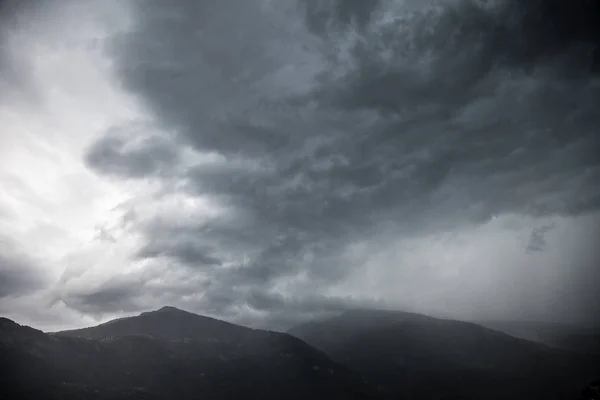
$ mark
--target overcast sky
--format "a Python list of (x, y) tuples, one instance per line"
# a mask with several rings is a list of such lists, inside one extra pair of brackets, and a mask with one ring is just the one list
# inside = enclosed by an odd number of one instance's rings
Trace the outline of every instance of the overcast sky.
[(401, 309), (466, 319), (519, 319), (590, 323), (600, 314), (600, 111), (600, 58), (597, 2), (546, 0), (379, 0), (138, 0), (0, 1), (0, 315), (47, 330), (84, 326), (169, 305), (247, 325), (277, 329), (358, 306)]

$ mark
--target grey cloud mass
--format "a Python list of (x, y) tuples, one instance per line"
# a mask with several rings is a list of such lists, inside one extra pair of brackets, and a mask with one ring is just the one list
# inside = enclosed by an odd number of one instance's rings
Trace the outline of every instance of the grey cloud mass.
[[(407, 237), (487, 222), (495, 215), (510, 213), (540, 217), (555, 215), (574, 216), (600, 211), (600, 171), (598, 50), (597, 3), (546, 1), (450, 1), (401, 3), (344, 1), (326, 2), (300, 2), (234, 1), (225, 3), (180, 1), (139, 3), (134, 29), (112, 41), (111, 50), (121, 82), (150, 108), (158, 124), (173, 133), (164, 147), (190, 146), (200, 153), (219, 153), (229, 163), (188, 167), (178, 178), (186, 195), (214, 198), (234, 211), (227, 217), (170, 226), (167, 221), (139, 226), (149, 243), (137, 256), (164, 255), (189, 266), (207, 266), (213, 284), (204, 294), (220, 313), (241, 297), (251, 308), (277, 310), (290, 306), (265, 294), (275, 283), (303, 274), (324, 285), (337, 283), (356, 269), (356, 261), (344, 258), (345, 248), (362, 238), (382, 236)], [(156, 177), (157, 163), (176, 161), (152, 145), (130, 153), (120, 152), (104, 138), (91, 149), (87, 160), (100, 171), (119, 173), (125, 177)], [(545, 229), (532, 232), (530, 251), (543, 249)], [(301, 289), (302, 296), (316, 296), (318, 290)]]
[(132, 124), (117, 129), (113, 129), (98, 141), (94, 145), (86, 155), (86, 162), (91, 168), (110, 175), (127, 176), (138, 178), (155, 174), (167, 173), (171, 166), (177, 161), (178, 151), (167, 141), (159, 136), (145, 135), (143, 139), (136, 143), (129, 142), (118, 133), (126, 128), (131, 134), (131, 131), (150, 129), (142, 124)]
[(165, 256), (177, 258), (184, 263), (197, 266), (203, 266), (220, 265), (221, 261), (217, 258), (209, 254), (213, 251), (208, 247), (198, 245), (192, 241), (188, 242), (180, 241), (176, 241), (173, 243), (151, 243), (142, 248), (137, 254), (138, 257), (143, 258), (155, 258), (161, 256)]
[(547, 245), (547, 242), (545, 236), (547, 233), (553, 229), (553, 225), (545, 225), (540, 227), (533, 229), (527, 249), (528, 252), (543, 251)]
[[(161, 185), (163, 198), (175, 194), (216, 204), (221, 212), (179, 219), (162, 212), (145, 212), (141, 205), (130, 206), (127, 231), (139, 236), (143, 242), (131, 262), (159, 264), (169, 273), (183, 270), (199, 279), (195, 286), (177, 285), (164, 290), (161, 300), (178, 299), (198, 310), (242, 322), (259, 321), (281, 327), (292, 321), (363, 306), (386, 306), (386, 299), (372, 293), (373, 300), (341, 294), (324, 295), (352, 278), (379, 250), (368, 243), (393, 243), (483, 226), (501, 216), (516, 216), (535, 220), (593, 218), (600, 212), (600, 23), (598, 2), (545, 0), (329, 1), (295, 0), (168, 1), (133, 1), (131, 28), (110, 38), (106, 48), (119, 83), (143, 105), (151, 122), (116, 125), (87, 149), (85, 164), (98, 174), (125, 180), (148, 180)], [(148, 289), (142, 281), (129, 284), (108, 285), (64, 297), (71, 307), (92, 313), (143, 308)], [(538, 223), (524, 245), (531, 258), (549, 247), (550, 226)], [(600, 279), (600, 273), (588, 247), (585, 260), (571, 269), (573, 275)], [(565, 289), (559, 295), (590, 315), (595, 305)], [(390, 272), (410, 267), (392, 259), (384, 261)], [(413, 282), (430, 274), (421, 264)], [(193, 153), (197, 159), (185, 158), (184, 152)]]
[(40, 2), (33, 0), (2, 0), (0, 4), (0, 104), (35, 103), (41, 101), (41, 95), (38, 90), (38, 76), (26, 59), (31, 55), (21, 50), (27, 45), (28, 38), (23, 35), (13, 34), (23, 28), (34, 30), (38, 27), (30, 22), (43, 20), (43, 15), (48, 14), (49, 10), (56, 6), (55, 1)]
[(130, 285), (125, 285), (108, 285), (88, 292), (78, 293), (71, 293), (69, 297), (62, 300), (69, 306), (79, 311), (92, 314), (100, 314), (108, 312), (124, 312), (137, 310), (140, 306), (135, 303), (135, 296), (140, 293), (135, 288)]
[(4, 101), (8, 95), (13, 95), (16, 90), (23, 89), (27, 84), (28, 79), (32, 79), (30, 73), (22, 61), (22, 57), (9, 45), (7, 38), (8, 27), (14, 19), (17, 12), (16, 1), (5, 1), (0, 2), (0, 93), (1, 91), (0, 100)]
[(45, 283), (44, 272), (40, 269), (35, 260), (20, 252), (15, 248), (15, 244), (9, 239), (0, 236), (0, 300), (8, 298), (18, 297), (29, 294), (43, 287)]

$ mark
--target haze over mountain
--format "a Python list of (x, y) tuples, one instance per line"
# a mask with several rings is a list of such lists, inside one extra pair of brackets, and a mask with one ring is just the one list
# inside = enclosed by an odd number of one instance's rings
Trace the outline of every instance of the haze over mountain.
[(191, 399), (228, 399), (251, 398), (296, 399), (319, 398), (344, 399), (376, 399), (376, 392), (366, 384), (361, 376), (338, 364), (300, 340), (285, 334), (250, 329), (168, 307), (134, 317), (112, 321), (106, 324), (77, 331), (70, 331), (48, 334), (0, 317), (0, 392), (0, 398), (15, 399)]
[(507, 333), (511, 335), (533, 341), (541, 342), (554, 347), (586, 353), (600, 354), (600, 327), (592, 326), (583, 326), (555, 323), (547, 323), (535, 321), (481, 321), (480, 324), (487, 327)]
[(289, 333), (300, 338), (316, 348), (322, 350), (333, 359), (365, 375), (371, 382), (379, 384), (381, 389), (400, 398), (437, 399), (575, 399), (585, 385), (600, 375), (600, 356), (587, 356), (551, 348), (545, 345), (516, 338), (501, 332), (489, 329), (473, 323), (441, 319), (413, 313), (371, 310), (356, 310), (322, 321), (303, 324), (291, 329)]

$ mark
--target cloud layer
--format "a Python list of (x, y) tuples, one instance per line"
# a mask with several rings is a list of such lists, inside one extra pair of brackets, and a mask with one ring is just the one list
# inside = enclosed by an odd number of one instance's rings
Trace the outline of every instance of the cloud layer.
[[(76, 290), (64, 285), (58, 297), (70, 307), (85, 313), (132, 311), (170, 301), (195, 310), (238, 321), (280, 327), (297, 320), (359, 306), (409, 307), (476, 317), (491, 314), (515, 318), (521, 309), (527, 317), (591, 319), (593, 305), (570, 281), (598, 274), (588, 236), (597, 224), (600, 204), (600, 130), (599, 27), (596, 1), (372, 1), (245, 0), (223, 2), (178, 0), (164, 1), (131, 1), (131, 25), (103, 41), (116, 83), (140, 104), (146, 115), (106, 127), (81, 156), (88, 169), (118, 185), (149, 185), (144, 194), (118, 206), (126, 217), (111, 228), (120, 238), (136, 238), (130, 254), (122, 256), (131, 266), (123, 280), (110, 273)], [(502, 282), (525, 280), (514, 289), (498, 290), (489, 309), (476, 309), (493, 279)], [(549, 239), (570, 230), (581, 240), (560, 258), (548, 249), (561, 241)], [(500, 248), (517, 252), (510, 267), (496, 263)], [(552, 314), (545, 305), (571, 299), (573, 306)], [(366, 275), (391, 278), (370, 287)], [(520, 294), (526, 307), (504, 301)], [(550, 264), (531, 273), (526, 265)], [(110, 239), (115, 247), (127, 239)], [(148, 287), (154, 278), (161, 289)], [(435, 258), (424, 260), (424, 254), (434, 252)], [(459, 257), (461, 250), (473, 256)]]

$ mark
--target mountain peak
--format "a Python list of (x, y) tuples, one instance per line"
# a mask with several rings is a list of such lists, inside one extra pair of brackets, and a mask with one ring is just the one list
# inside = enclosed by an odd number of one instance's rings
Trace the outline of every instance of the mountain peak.
[(164, 306), (160, 308), (155, 310), (144, 312), (138, 315), (141, 317), (146, 316), (153, 316), (157, 317), (161, 316), (182, 316), (180, 317), (186, 316), (204, 318), (209, 318), (203, 316), (177, 308), (173, 306)]
[(187, 312), (172, 306), (163, 306), (163, 307), (155, 311), (158, 312), (173, 312), (171, 313), (180, 312)]
[(206, 340), (237, 340), (251, 332), (251, 329), (224, 321), (182, 310), (172, 306), (165, 306), (157, 310), (144, 312), (137, 316), (116, 319), (96, 326), (76, 330), (57, 332), (61, 335), (78, 336), (93, 338), (110, 337), (130, 335), (147, 335), (166, 340), (177, 340), (191, 338)]

